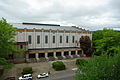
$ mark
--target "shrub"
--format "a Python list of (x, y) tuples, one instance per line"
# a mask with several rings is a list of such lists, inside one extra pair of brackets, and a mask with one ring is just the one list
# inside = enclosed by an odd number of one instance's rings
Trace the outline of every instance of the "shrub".
[(33, 73), (32, 68), (33, 67), (24, 67), (23, 70), (22, 74), (24, 75), (25, 74), (32, 74)]
[(88, 59), (88, 63), (83, 65), (82, 69), (80, 66), (80, 68), (76, 75), (76, 80), (119, 80), (120, 78), (120, 74), (119, 76), (120, 72), (120, 66), (119, 68), (120, 64), (120, 54), (117, 54), (113, 56), (110, 56), (106, 54), (99, 56), (95, 56), (95, 57), (89, 60)]
[(52, 66), (56, 71), (65, 70), (66, 68), (65, 64), (61, 61), (55, 61), (57, 62), (53, 62), (52, 65)]
[(83, 59), (77, 59), (76, 62), (77, 67), (78, 66), (83, 66), (86, 62), (87, 64), (87, 60)]
[(4, 69), (0, 69), (0, 77), (3, 75)]

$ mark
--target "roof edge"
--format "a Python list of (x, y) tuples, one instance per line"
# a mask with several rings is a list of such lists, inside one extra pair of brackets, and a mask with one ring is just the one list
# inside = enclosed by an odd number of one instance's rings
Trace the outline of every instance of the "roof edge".
[(32, 23), (24, 22), (21, 24), (28, 25), (39, 25), (52, 26), (61, 26), (58, 24), (48, 24), (36, 23)]

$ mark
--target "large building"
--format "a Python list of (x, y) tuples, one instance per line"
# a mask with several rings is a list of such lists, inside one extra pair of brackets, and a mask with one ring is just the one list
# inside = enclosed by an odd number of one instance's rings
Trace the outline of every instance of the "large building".
[(16, 34), (15, 39), (17, 43), (15, 46), (18, 49), (26, 49), (25, 56), (26, 62), (36, 61), (40, 62), (38, 61), (50, 60), (61, 59), (65, 59), (77, 57), (80, 57), (81, 53), (82, 55), (82, 50), (80, 49), (80, 45), (79, 40), (81, 36), (89, 36), (92, 41), (92, 34), (90, 32), (78, 27), (68, 26), (62, 26), (54, 24), (47, 24), (29, 23), (16, 23), (11, 25), (13, 25), (13, 27), (17, 28), (17, 36)]

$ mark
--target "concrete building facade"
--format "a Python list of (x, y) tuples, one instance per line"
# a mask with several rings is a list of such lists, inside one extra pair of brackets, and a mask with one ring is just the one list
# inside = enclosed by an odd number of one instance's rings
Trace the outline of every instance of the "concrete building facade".
[(82, 50), (80, 49), (80, 45), (79, 40), (81, 36), (89, 36), (92, 41), (92, 34), (90, 32), (77, 27), (66, 26), (62, 26), (54, 24), (47, 24), (29, 23), (20, 23), (18, 24), (13, 24), (12, 23), (13, 27), (17, 28), (17, 36), (16, 34), (15, 39), (17, 43), (15, 46), (19, 49), (26, 49), (25, 56), (26, 61), (28, 62), (32, 61), (31, 60), (40, 62), (39, 61), (47, 60), (64, 59), (78, 57), (80, 57), (80, 54), (82, 54)]

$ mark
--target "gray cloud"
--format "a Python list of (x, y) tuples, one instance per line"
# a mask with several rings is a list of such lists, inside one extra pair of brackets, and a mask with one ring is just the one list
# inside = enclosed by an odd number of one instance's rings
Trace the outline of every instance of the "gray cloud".
[(7, 19), (9, 23), (10, 22), (48, 22), (66, 24), (71, 24), (86, 28), (87, 29), (93, 30), (94, 29), (101, 29), (106, 26), (119, 26), (120, 24), (120, 14), (119, 16), (120, 10), (120, 1), (118, 0), (81, 0), (44, 0), (3, 0), (1, 1), (0, 2), (0, 17), (3, 17)]

